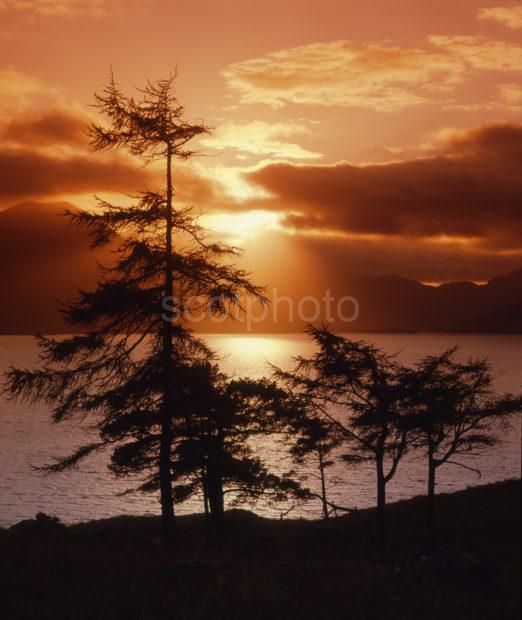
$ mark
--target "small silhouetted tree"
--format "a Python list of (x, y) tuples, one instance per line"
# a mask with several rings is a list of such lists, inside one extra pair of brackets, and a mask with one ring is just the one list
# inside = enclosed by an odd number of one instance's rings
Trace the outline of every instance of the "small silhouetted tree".
[[(273, 414), (275, 404), (284, 394), (269, 380), (238, 379), (232, 380), (219, 370), (215, 364), (203, 363), (197, 366), (193, 365), (183, 383), (184, 395), (177, 401), (181, 411), (175, 420), (172, 459), (172, 479), (175, 502), (182, 503), (197, 495), (202, 496), (210, 540), (221, 538), (224, 532), (226, 496), (229, 506), (253, 505), (262, 500), (270, 504), (290, 499), (297, 501), (307, 498), (307, 493), (292, 477), (293, 472), (277, 475), (269, 471), (262, 458), (262, 443), (269, 436), (281, 430), (281, 424)], [(154, 446), (150, 446), (150, 433), (145, 433), (119, 448), (112, 459), (114, 472), (121, 475), (147, 472), (147, 478), (140, 488), (144, 491), (155, 491), (159, 486), (159, 476), (154, 464)]]
[(407, 430), (402, 423), (401, 395), (402, 391), (398, 379), (399, 367), (393, 358), (367, 342), (351, 340), (334, 334), (326, 328), (309, 327), (308, 331), (318, 349), (311, 358), (296, 357), (296, 367), (290, 371), (276, 370), (276, 376), (295, 394), (314, 403), (318, 415), (334, 424), (342, 437), (343, 445), (348, 449), (343, 458), (349, 463), (371, 460), (375, 465), (377, 485), (377, 530), (380, 550), (384, 552), (386, 544), (386, 487), (395, 474), (399, 463), (407, 448)]
[(336, 461), (332, 458), (332, 452), (338, 447), (341, 442), (337, 429), (328, 422), (315, 418), (308, 417), (303, 419), (298, 426), (294, 425), (293, 432), (298, 433), (297, 438), (290, 451), (297, 463), (314, 463), (319, 473), (320, 489), (319, 497), (322, 505), (322, 518), (327, 519), (335, 508), (328, 499), (327, 469), (334, 465)]
[(82, 334), (64, 339), (37, 337), (43, 363), (37, 370), (11, 369), (7, 377), (7, 389), (13, 398), (45, 401), (53, 407), (52, 419), (57, 422), (71, 417), (96, 416), (100, 439), (85, 446), (50, 467), (50, 472), (72, 467), (92, 452), (110, 446), (117, 463), (123, 451), (132, 458), (133, 445), (138, 437), (149, 446), (148, 457), (157, 471), (164, 537), (170, 537), (173, 528), (172, 455), (176, 417), (182, 413), (183, 383), (189, 379), (193, 366), (208, 362), (213, 354), (187, 330), (186, 312), (206, 311), (227, 316), (245, 293), (265, 302), (261, 290), (249, 282), (248, 274), (234, 267), (231, 261), (238, 253), (237, 249), (211, 241), (189, 207), (174, 208), (173, 165), (176, 160), (186, 160), (194, 154), (186, 147), (192, 139), (208, 131), (204, 124), (188, 122), (173, 90), (175, 74), (138, 90), (138, 98), (124, 96), (112, 77), (102, 94), (96, 96), (97, 107), (108, 123), (91, 125), (89, 133), (94, 150), (122, 149), (146, 162), (162, 163), (165, 174), (163, 190), (138, 193), (131, 206), (119, 206), (99, 200), (97, 212), (68, 213), (72, 225), (83, 227), (91, 234), (94, 248), (119, 239), (118, 259), (114, 267), (103, 269), (97, 289), (91, 292), (81, 291), (77, 300), (63, 308), (70, 327)]
[(404, 389), (404, 407), (409, 410), (406, 421), (412, 432), (412, 445), (426, 454), (428, 473), (427, 498), (427, 520), (429, 531), (435, 533), (435, 510), (436, 476), (438, 469), (445, 464), (451, 464), (475, 471), (480, 475), (480, 471), (455, 459), (461, 456), (473, 455), (496, 445), (507, 427), (510, 417), (522, 410), (522, 397), (509, 394), (496, 395), (492, 383), (492, 373), (488, 360), (481, 359), (458, 362), (455, 357), (458, 349), (452, 348), (437, 356), (428, 356), (412, 368), (402, 370), (401, 382)]
[[(336, 424), (320, 415), (313, 399), (306, 398), (304, 393), (295, 395), (289, 390), (283, 398), (277, 399), (275, 413), (284, 425), (291, 455), (296, 464), (301, 465), (306, 464), (309, 472), (309, 477), (319, 479), (320, 493), (310, 491), (310, 495), (320, 499), (322, 508), (322, 517), (326, 519), (336, 508), (328, 499), (328, 489), (327, 470), (334, 465), (333, 453), (342, 444), (342, 437)], [(277, 376), (281, 376), (279, 368), (274, 367)], [(317, 475), (311, 472), (316, 469)]]

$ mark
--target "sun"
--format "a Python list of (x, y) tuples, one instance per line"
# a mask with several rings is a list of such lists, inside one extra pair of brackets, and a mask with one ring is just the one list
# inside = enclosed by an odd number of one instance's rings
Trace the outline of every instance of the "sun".
[(254, 210), (244, 212), (207, 214), (202, 217), (202, 222), (206, 228), (235, 244), (240, 244), (253, 237), (278, 228), (281, 217), (278, 213), (262, 210)]

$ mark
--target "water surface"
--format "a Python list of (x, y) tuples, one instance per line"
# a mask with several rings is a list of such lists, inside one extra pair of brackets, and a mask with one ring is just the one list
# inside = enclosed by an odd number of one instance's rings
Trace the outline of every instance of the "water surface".
[[(116, 479), (106, 470), (107, 457), (101, 454), (83, 463), (78, 469), (48, 477), (36, 473), (33, 468), (47, 463), (93, 438), (92, 431), (71, 420), (55, 425), (49, 422), (49, 409), (43, 404), (11, 403), (0, 395), (0, 525), (10, 525), (22, 519), (32, 517), (39, 510), (58, 515), (64, 522), (75, 522), (108, 517), (120, 514), (158, 514), (157, 498), (136, 494), (120, 497), (120, 493), (137, 483), (127, 479)], [(494, 382), (498, 390), (515, 392), (522, 391), (522, 336), (421, 334), (371, 334), (357, 335), (357, 339), (366, 338), (389, 352), (398, 352), (402, 362), (411, 363), (428, 354), (436, 354), (455, 344), (459, 345), (461, 357), (487, 357), (498, 375)], [(290, 366), (295, 355), (308, 355), (313, 351), (307, 336), (291, 334), (260, 336), (226, 335), (205, 335), (208, 344), (223, 355), (222, 368), (233, 375), (259, 377), (268, 373), (267, 361), (285, 368)], [(439, 469), (438, 492), (444, 492), (520, 476), (521, 441), (520, 428), (517, 424), (499, 447), (464, 462), (482, 471), (481, 478), (471, 471), (450, 465)], [(330, 475), (343, 480), (330, 488), (330, 500), (344, 506), (364, 508), (375, 504), (375, 488), (373, 468), (369, 464), (348, 471), (340, 464), (329, 470)], [(425, 492), (426, 478), (425, 464), (422, 459), (409, 457), (402, 462), (396, 476), (390, 484), (388, 494), (390, 501), (412, 497)], [(0, 336), (0, 373), (10, 366), (33, 367), (37, 360), (38, 352), (32, 338), (25, 336)], [(273, 442), (264, 442), (263, 449), (273, 471), (281, 472), (293, 467), (284, 449)], [(317, 517), (320, 513), (320, 503), (312, 502), (292, 512), (292, 516)], [(271, 507), (259, 504), (255, 511), (268, 516), (279, 516), (284, 507)], [(200, 501), (195, 499), (179, 508), (179, 512), (201, 511)], [(301, 466), (299, 474), (305, 476), (310, 472)]]

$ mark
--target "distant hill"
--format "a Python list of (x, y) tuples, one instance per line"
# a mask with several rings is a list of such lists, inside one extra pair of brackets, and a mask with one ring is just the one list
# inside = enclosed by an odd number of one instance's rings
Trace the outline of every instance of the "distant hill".
[(360, 317), (351, 326), (358, 331), (380, 331), (384, 325), (392, 331), (432, 331), (522, 333), (522, 269), (516, 269), (508, 275), (491, 279), (487, 284), (479, 285), (468, 282), (455, 282), (434, 286), (430, 286), (393, 275), (374, 278), (364, 282), (350, 283), (347, 288), (350, 294), (358, 299), (360, 307)]
[(459, 327), (458, 331), (462, 332), (477, 333), (522, 333), (522, 302), (514, 305), (496, 310), (468, 321)]
[(75, 209), (72, 205), (65, 203), (46, 204), (33, 202), (25, 202), (0, 212), (0, 293), (2, 301), (0, 308), (0, 333), (18, 334), (40, 332), (61, 332), (67, 327), (58, 309), (59, 301), (67, 301), (74, 297), (78, 288), (92, 288), (98, 279), (97, 262), (108, 265), (115, 261), (110, 247), (94, 252), (89, 250), (89, 240), (84, 231), (68, 227), (66, 218), (61, 216), (66, 208)]
[[(0, 212), (0, 294), (3, 302), (0, 306), (0, 333), (21, 334), (39, 332), (55, 333), (69, 330), (58, 310), (58, 300), (67, 300), (74, 297), (78, 288), (91, 289), (98, 279), (97, 262), (109, 267), (114, 260), (114, 245), (94, 252), (89, 249), (89, 241), (84, 231), (67, 227), (67, 221), (59, 215), (72, 206), (66, 203), (48, 204), (25, 202)], [(455, 282), (431, 286), (395, 275), (384, 275), (373, 278), (347, 279), (341, 282), (323, 283), (337, 300), (347, 295), (357, 298), (360, 310), (357, 320), (350, 323), (336, 322), (334, 328), (340, 331), (371, 332), (433, 332), (522, 333), (522, 267), (507, 275), (491, 279), (487, 284), (479, 285), (469, 282)], [(302, 331), (306, 321), (289, 322), (280, 311), (278, 321), (274, 322), (270, 317), (253, 325), (255, 332), (275, 332)], [(213, 323), (198, 323), (197, 329), (202, 331), (245, 332), (245, 325), (239, 322)], [(310, 295), (324, 296), (322, 283), (309, 282)], [(294, 310), (300, 299), (295, 299)]]

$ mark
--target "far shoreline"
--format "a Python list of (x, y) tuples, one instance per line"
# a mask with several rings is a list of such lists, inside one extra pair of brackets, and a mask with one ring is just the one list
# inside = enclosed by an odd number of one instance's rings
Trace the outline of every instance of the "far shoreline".
[[(427, 331), (403, 330), (399, 329), (395, 330), (385, 330), (376, 329), (372, 330), (362, 330), (340, 331), (334, 330), (334, 333), (347, 336), (351, 334), (356, 335), (402, 335), (437, 336), (441, 335), (448, 336), (522, 336), (522, 331), (478, 331), (474, 332), (468, 331)], [(303, 330), (287, 331), (267, 331), (247, 332), (236, 331), (224, 332), (202, 331), (194, 331), (194, 335), (205, 336), (209, 335), (216, 336), (243, 336), (250, 337), (306, 335), (304, 326)], [(34, 337), (39, 334), (56, 337), (73, 335), (80, 333), (75, 331), (43, 331), (41, 332), (5, 332), (0, 333), (0, 337), (23, 336)]]

